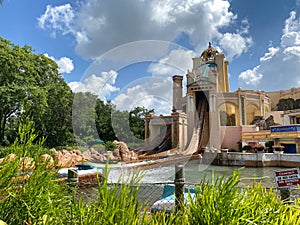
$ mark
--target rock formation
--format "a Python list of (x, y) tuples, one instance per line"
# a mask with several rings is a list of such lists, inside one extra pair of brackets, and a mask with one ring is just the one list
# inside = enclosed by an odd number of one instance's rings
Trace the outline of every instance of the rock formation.
[[(130, 151), (125, 143), (123, 142), (114, 141), (114, 144), (117, 146), (115, 150), (111, 151), (101, 154), (94, 149), (95, 148), (90, 148), (82, 154), (80, 150), (70, 150), (72, 151), (64, 150), (57, 150), (53, 148), (50, 151), (54, 154), (43, 154), (41, 157), (41, 162), (43, 163), (47, 162), (49, 167), (53, 166), (61, 168), (67, 168), (76, 166), (80, 162), (84, 160), (95, 162), (106, 162), (108, 158), (112, 161), (128, 161), (137, 160), (138, 158), (137, 154), (133, 151)], [(24, 157), (21, 161), (21, 170), (29, 170), (33, 169), (36, 165), (33, 159), (28, 157)], [(17, 156), (13, 154), (8, 155), (8, 160), (14, 160)], [(0, 164), (1, 162), (5, 159), (0, 159)]]
[(73, 150), (69, 151), (65, 150), (58, 151), (53, 148), (53, 149), (50, 150), (54, 153), (54, 161), (57, 161), (56, 166), (65, 168), (69, 167), (73, 167), (79, 162), (83, 160), (83, 158), (82, 154), (80, 150)]
[[(48, 155), (50, 154), (45, 154), (41, 155), (41, 162), (38, 163), (43, 163), (48, 162), (47, 166), (49, 167), (53, 166), (60, 167), (64, 168), (73, 167), (79, 162), (82, 161), (83, 158), (81, 153), (80, 150), (74, 150), (70, 151), (64, 150), (58, 151), (53, 148), (53, 149), (50, 150), (52, 151), (54, 156)], [(37, 162), (34, 162), (33, 158), (27, 157), (23, 157), (20, 161), (20, 170), (31, 170), (35, 168)], [(7, 160), (11, 161), (16, 159), (16, 155), (14, 154), (10, 154), (7, 156)], [(3, 162), (4, 158), (0, 158), (0, 163)]]
[(269, 130), (270, 128), (270, 126), (277, 125), (279, 125), (274, 122), (274, 118), (271, 114), (268, 118), (264, 119), (262, 118), (264, 117), (258, 118), (255, 122), (256, 126), (260, 127), (259, 128), (259, 130)]
[(83, 157), (88, 161), (95, 162), (106, 162), (108, 159), (112, 161), (128, 161), (137, 160), (138, 158), (137, 154), (134, 152), (129, 150), (126, 144), (123, 142), (114, 141), (113, 143), (118, 147), (112, 151), (108, 151), (107, 153), (101, 154), (97, 152), (94, 148), (91, 148), (86, 151), (83, 153)]

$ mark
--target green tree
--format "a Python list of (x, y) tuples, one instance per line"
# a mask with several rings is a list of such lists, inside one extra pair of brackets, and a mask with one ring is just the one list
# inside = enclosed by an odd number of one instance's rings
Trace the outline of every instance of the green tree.
[(117, 140), (129, 143), (141, 142), (144, 138), (144, 117), (155, 110), (149, 110), (143, 107), (137, 107), (129, 112), (116, 109), (116, 106), (109, 101), (107, 102), (101, 101), (97, 96), (90, 93), (76, 93), (73, 102), (73, 109), (72, 113), (74, 133), (77, 137), (77, 141), (83, 144), (88, 144), (92, 141), (99, 138), (105, 142)]
[(150, 113), (154, 113), (154, 109), (149, 110), (144, 107), (137, 107), (130, 111), (129, 116), (129, 124), (132, 132), (136, 138), (140, 139), (144, 139), (146, 137), (144, 136), (145, 132), (144, 126), (145, 122), (144, 119), (146, 115), (149, 115)]
[[(22, 47), (15, 45), (9, 41), (0, 37), (0, 94), (1, 98), (0, 103), (0, 144), (4, 143), (6, 139), (13, 141), (17, 136), (16, 128), (23, 118), (32, 118), (39, 133), (53, 141), (55, 136), (56, 138), (61, 137), (61, 130), (65, 131), (64, 127), (68, 127), (68, 133), (71, 128), (68, 124), (71, 122), (66, 118), (71, 111), (63, 110), (66, 115), (62, 116), (52, 115), (58, 111), (54, 106), (68, 106), (68, 103), (71, 99), (71, 91), (67, 86), (58, 71), (58, 66), (56, 62), (42, 54), (34, 54), (33, 49), (29, 46)], [(49, 120), (54, 118), (61, 121), (54, 126), (50, 123), (48, 127)]]
[(73, 133), (72, 124), (72, 112), (73, 94), (71, 90), (64, 80), (60, 78), (53, 84), (52, 88), (48, 90), (47, 97), (47, 109), (41, 118), (40, 128), (39, 130), (43, 132), (39, 135), (46, 137), (45, 145), (49, 147), (64, 146), (69, 144), (73, 144), (75, 141)]
[(105, 141), (113, 141), (117, 139), (112, 126), (111, 115), (113, 107), (114, 108), (113, 104), (109, 101), (106, 103), (98, 99), (96, 103), (96, 109), (95, 107), (96, 112), (96, 116), (95, 114), (96, 120), (96, 126), (99, 137), (100, 138)]
[(96, 112), (95, 107), (96, 109), (97, 96), (93, 95), (93, 94), (88, 92), (84, 93), (80, 92), (75, 94), (74, 97), (72, 111), (72, 119), (74, 135), (76, 136), (76, 140), (79, 145), (85, 145), (87, 144), (98, 137), (95, 120), (96, 116)]

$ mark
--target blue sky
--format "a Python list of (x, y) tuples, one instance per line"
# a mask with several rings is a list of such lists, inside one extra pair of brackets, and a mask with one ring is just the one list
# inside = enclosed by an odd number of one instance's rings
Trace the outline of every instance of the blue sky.
[(187, 70), (191, 68), (191, 58), (200, 54), (207, 46), (209, 41), (213, 42), (213, 47), (224, 53), (229, 61), (230, 88), (233, 92), (239, 87), (246, 89), (272, 91), (300, 87), (300, 31), (299, 0), (166, 0), (162, 1), (154, 0), (98, 0), (64, 1), (5, 0), (0, 8), (0, 36), (22, 46), (26, 44), (32, 46), (36, 53), (43, 53), (56, 60), (60, 67), (62, 75), (73, 91), (89, 91), (98, 95), (102, 99), (111, 99), (120, 109), (130, 109), (138, 105), (142, 105), (151, 108), (156, 108), (157, 112), (166, 113), (170, 112), (172, 91), (171, 77), (175, 74), (185, 75)]

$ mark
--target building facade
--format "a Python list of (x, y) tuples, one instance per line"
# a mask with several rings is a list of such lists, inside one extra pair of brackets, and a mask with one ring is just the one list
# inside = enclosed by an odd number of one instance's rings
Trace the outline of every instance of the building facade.
[(164, 151), (170, 149), (175, 149), (178, 153), (187, 154), (191, 154), (208, 149), (212, 151), (224, 148), (228, 148), (238, 150), (242, 137), (243, 127), (249, 125), (257, 116), (264, 117), (271, 109), (271, 103), (270, 98), (265, 92), (239, 89), (234, 92), (230, 92), (228, 76), (228, 62), (225, 58), (225, 55), (220, 53), (209, 44), (208, 48), (198, 57), (193, 58), (193, 68), (187, 71), (185, 78), (187, 82), (187, 92), (183, 95), (183, 81), (184, 77), (180, 75), (173, 75), (173, 109), (170, 116), (158, 116), (150, 115), (145, 118), (145, 124), (146, 148), (151, 149), (154, 153)]

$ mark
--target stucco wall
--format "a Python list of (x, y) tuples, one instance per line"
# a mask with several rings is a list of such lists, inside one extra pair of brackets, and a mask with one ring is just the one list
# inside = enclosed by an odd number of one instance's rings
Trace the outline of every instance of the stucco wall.
[(233, 149), (237, 151), (239, 151), (237, 142), (241, 141), (242, 130), (240, 126), (231, 126), (229, 127), (221, 126), (221, 135), (222, 139), (221, 143), (221, 148), (226, 148), (230, 150)]
[(276, 123), (281, 125), (285, 124), (283, 123), (283, 119), (282, 117), (283, 111), (269, 111), (271, 112), (267, 112), (265, 116), (265, 119), (269, 117), (271, 115), (273, 116), (275, 124)]

